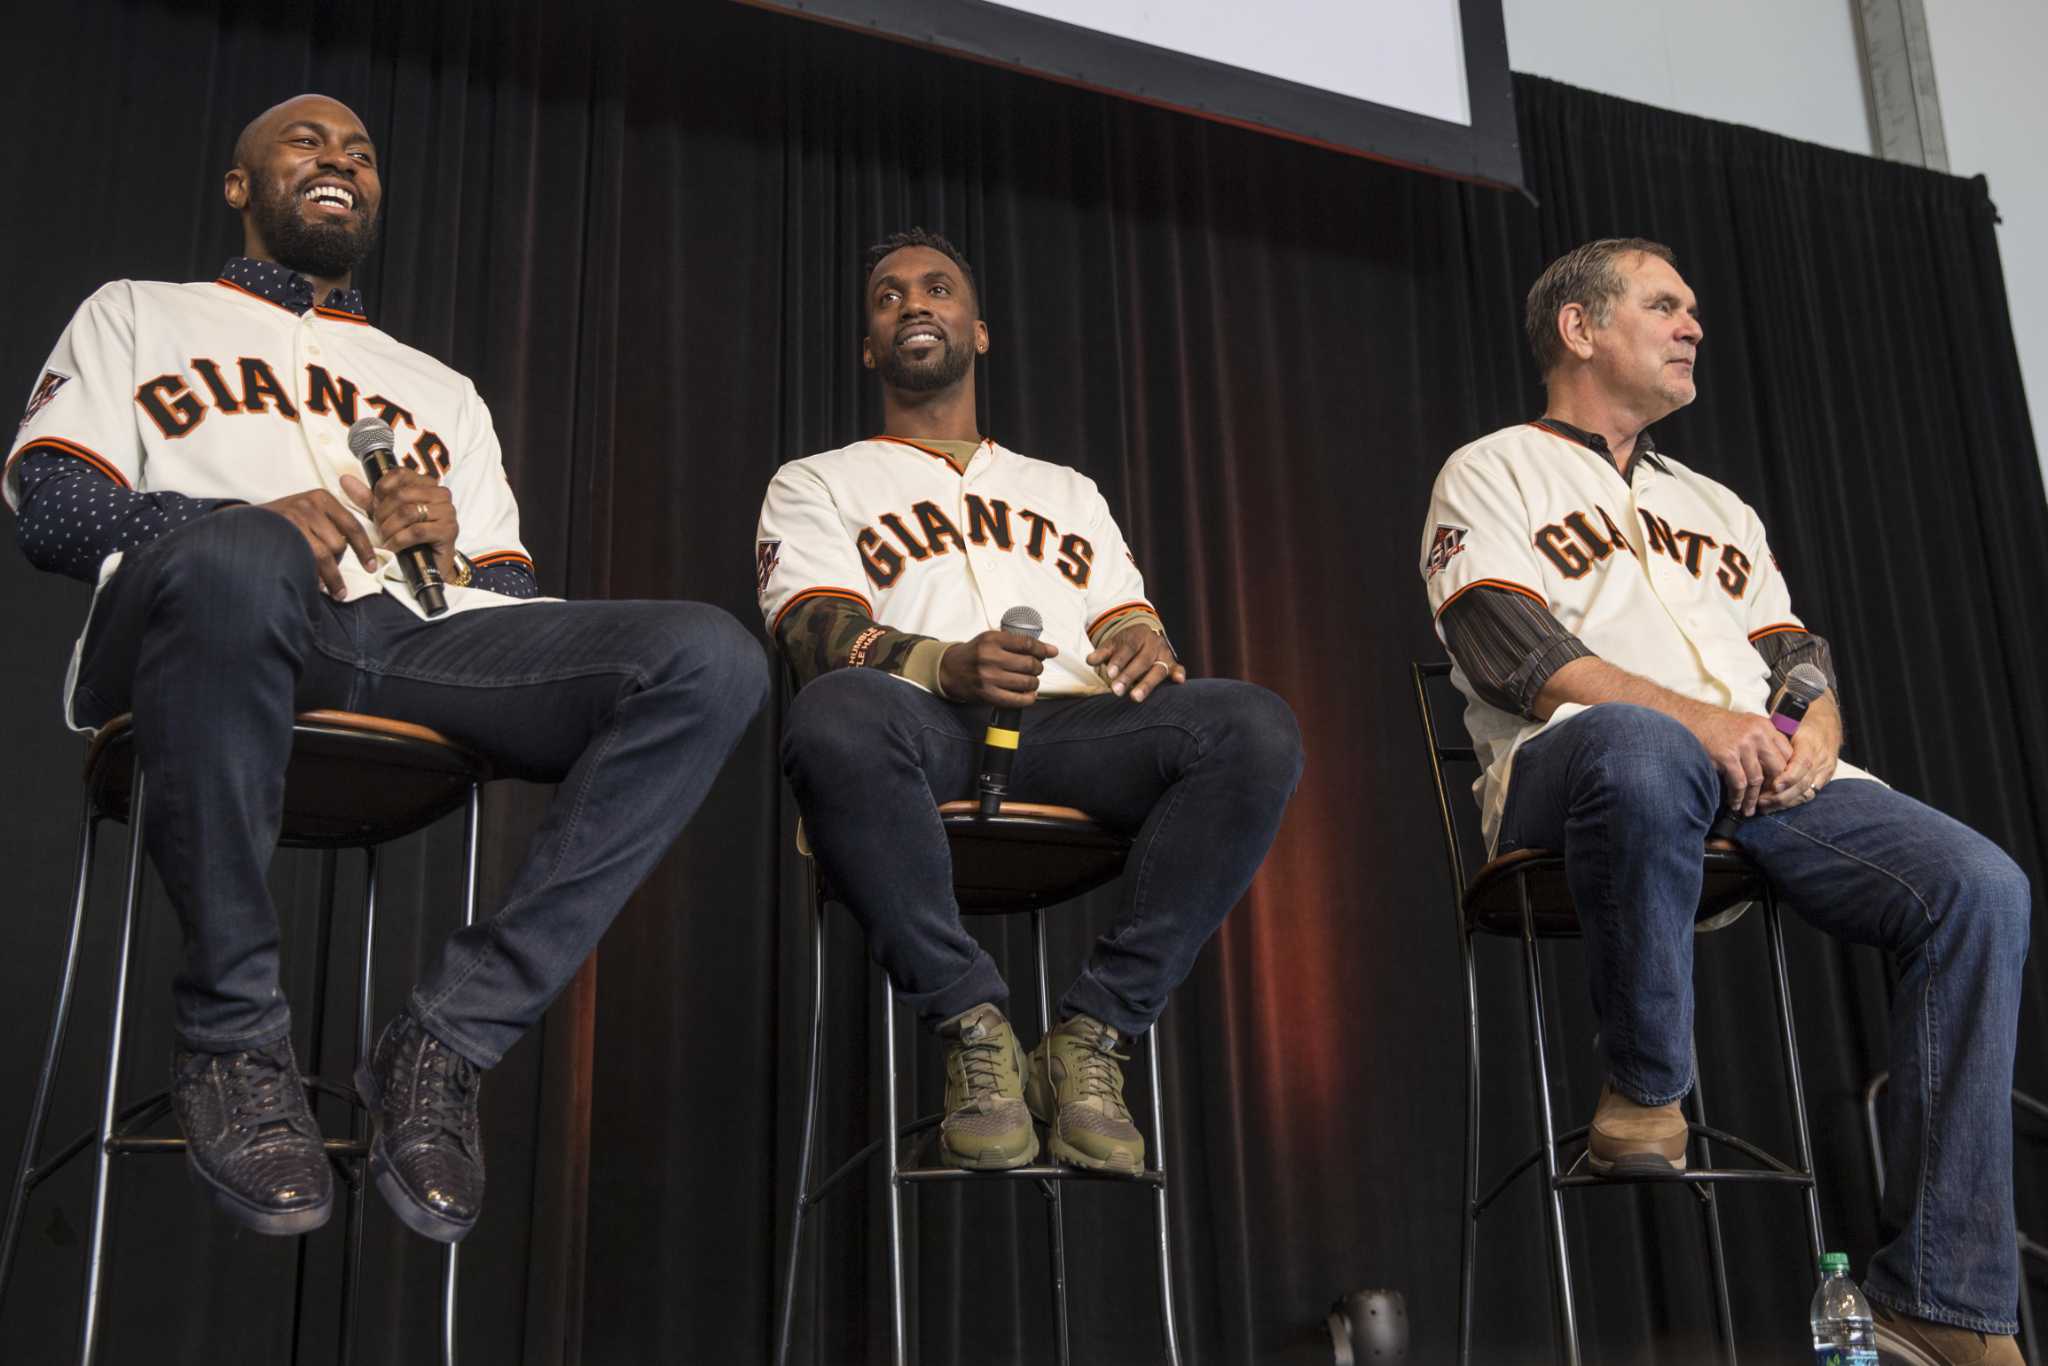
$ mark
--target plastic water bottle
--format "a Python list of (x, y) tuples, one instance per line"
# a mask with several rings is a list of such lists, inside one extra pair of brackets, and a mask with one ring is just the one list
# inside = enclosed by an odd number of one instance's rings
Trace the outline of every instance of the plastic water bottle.
[(1813, 1297), (1810, 1319), (1816, 1366), (1879, 1366), (1873, 1315), (1856, 1282), (1848, 1276), (1848, 1259), (1844, 1253), (1826, 1253), (1821, 1260), (1823, 1282)]

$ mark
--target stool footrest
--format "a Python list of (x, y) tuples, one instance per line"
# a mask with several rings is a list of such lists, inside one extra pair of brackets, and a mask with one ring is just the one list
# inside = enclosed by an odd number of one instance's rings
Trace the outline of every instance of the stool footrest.
[[(1573, 1189), (1591, 1186), (1621, 1186), (1651, 1184), (1701, 1184), (1755, 1182), (1812, 1186), (1816, 1182), (1812, 1172), (1796, 1168), (1746, 1140), (1710, 1126), (1689, 1123), (1689, 1136), (1727, 1145), (1762, 1165), (1754, 1168), (1712, 1168), (1673, 1173), (1669, 1176), (1593, 1175), (1562, 1175), (1555, 1183), (1557, 1189)], [(1478, 1218), (1524, 1173), (1541, 1161), (1544, 1153), (1540, 1145), (1507, 1172), (1473, 1207), (1472, 1218)], [(1557, 1136), (1558, 1149), (1585, 1139), (1591, 1126), (1582, 1126)]]

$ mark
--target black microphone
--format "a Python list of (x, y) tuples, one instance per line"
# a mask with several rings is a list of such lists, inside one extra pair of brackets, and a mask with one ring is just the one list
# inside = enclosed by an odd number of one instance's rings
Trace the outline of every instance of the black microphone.
[[(394, 434), (388, 423), (373, 415), (359, 420), (349, 427), (348, 442), (351, 452), (361, 461), (367, 481), (373, 489), (380, 478), (398, 468), (393, 452)], [(431, 546), (418, 544), (397, 552), (408, 585), (416, 601), (428, 617), (437, 617), (447, 611), (442, 577), (434, 561)]]
[[(1769, 719), (1772, 725), (1789, 739), (1795, 734), (1813, 702), (1820, 698), (1828, 686), (1824, 675), (1812, 663), (1802, 663), (1790, 670), (1779, 690), (1772, 699)], [(1731, 839), (1742, 816), (1731, 810), (1724, 810), (1707, 833), (1710, 839)]]
[[(979, 815), (995, 816), (1007, 792), (1009, 776), (1019, 742), (1021, 709), (1013, 707), (993, 708), (985, 733), (983, 766), (978, 778)], [(1008, 610), (1001, 619), (1000, 629), (1036, 640), (1043, 633), (1044, 625), (1040, 612), (1029, 606), (1017, 606)]]

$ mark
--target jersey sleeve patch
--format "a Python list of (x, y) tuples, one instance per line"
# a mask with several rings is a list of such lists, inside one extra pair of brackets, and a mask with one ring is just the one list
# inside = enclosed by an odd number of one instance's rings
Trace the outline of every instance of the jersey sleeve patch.
[(1447, 567), (1455, 556), (1462, 552), (1469, 528), (1439, 522), (1435, 527), (1430, 547), (1425, 560), (1425, 579), (1435, 578), (1436, 574)]
[(766, 594), (768, 583), (780, 561), (782, 543), (780, 539), (764, 539), (757, 541), (757, 594)]
[(29, 400), (23, 416), (18, 426), (23, 429), (51, 400), (62, 386), (73, 377), (54, 370), (45, 370), (42, 375)]

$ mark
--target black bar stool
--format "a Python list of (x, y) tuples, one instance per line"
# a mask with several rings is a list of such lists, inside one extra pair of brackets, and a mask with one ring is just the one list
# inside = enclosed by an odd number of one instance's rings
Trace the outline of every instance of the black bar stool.
[[(1705, 877), (1694, 929), (1701, 934), (1731, 925), (1752, 902), (1761, 906), (1780, 1022), (1780, 1042), (1799, 1154), (1796, 1167), (1741, 1138), (1708, 1126), (1695, 1061), (1695, 1085), (1688, 1099), (1690, 1136), (1698, 1151), (1685, 1172), (1658, 1177), (1602, 1176), (1577, 1171), (1585, 1151), (1562, 1170), (1559, 1149), (1584, 1141), (1589, 1125), (1560, 1134), (1555, 1131), (1546, 1048), (1539, 940), (1577, 937), (1581, 930), (1559, 853), (1523, 849), (1494, 859), (1467, 878), (1465, 853), (1444, 773), (1445, 763), (1478, 764), (1473, 746), (1444, 743), (1439, 733), (1430, 684), (1447, 693), (1450, 663), (1414, 663), (1412, 677), (1438, 803), (1454, 895), (1453, 908), (1466, 991), (1467, 1111), (1463, 1241), (1460, 1287), (1459, 1362), (1469, 1362), (1478, 1220), (1524, 1171), (1542, 1163), (1554, 1295), (1553, 1308), (1562, 1358), (1577, 1366), (1581, 1359), (1561, 1196), (1564, 1191), (1637, 1182), (1684, 1184), (1700, 1200), (1724, 1362), (1735, 1363), (1734, 1336), (1715, 1185), (1729, 1183), (1767, 1183), (1797, 1187), (1803, 1194), (1814, 1268), (1823, 1251), (1809, 1130), (1788, 988), (1780, 918), (1774, 892), (1759, 870), (1731, 842), (1710, 840), (1703, 853)], [(1479, 934), (1522, 940), (1531, 1054), (1542, 1134), (1542, 1144), (1509, 1170), (1483, 1198), (1479, 1193), (1480, 1083), (1478, 996), (1473, 939)], [(1726, 1144), (1759, 1165), (1716, 1169), (1711, 1144)]]
[[(1168, 1362), (1180, 1366), (1171, 1269), (1160, 1055), (1161, 1025), (1149, 1030), (1147, 1049), (1151, 1088), (1150, 1166), (1135, 1174), (1101, 1172), (1047, 1161), (999, 1172), (901, 1166), (900, 1142), (938, 1127), (944, 1116), (932, 1114), (894, 1128), (859, 1150), (814, 1189), (810, 1184), (820, 1083), (826, 936), (823, 911), (833, 895), (799, 827), (797, 844), (810, 866), (811, 1012), (808, 1073), (799, 1164), (776, 1356), (777, 1366), (789, 1359), (805, 1216), (879, 1149), (887, 1153), (892, 1306), (892, 1362), (906, 1363), (902, 1188), (927, 1182), (1035, 1181), (1047, 1201), (1058, 1362), (1066, 1366), (1070, 1359), (1060, 1184), (1075, 1180), (1135, 1182), (1153, 1187), (1160, 1296)], [(1131, 842), (1073, 808), (1006, 801), (994, 817), (983, 817), (972, 800), (940, 805), (953, 860), (956, 898), (964, 914), (1031, 914), (1035, 947), (1037, 996), (1042, 1029), (1053, 1027), (1042, 912), (1113, 880), (1121, 873)], [(886, 1112), (893, 1127), (899, 1118), (895, 996), (886, 973), (881, 973)]]
[[(123, 1060), (130, 972), (143, 880), (146, 792), (127, 715), (96, 731), (87, 752), (78, 862), (68, 942), (51, 1025), (0, 1244), (0, 1296), (4, 1296), (30, 1192), (72, 1158), (91, 1147), (95, 1166), (78, 1363), (90, 1366), (99, 1345), (112, 1157), (138, 1153), (183, 1153), (185, 1140), (140, 1133), (171, 1110), (168, 1091), (121, 1108), (116, 1104)], [(402, 722), (339, 711), (310, 711), (298, 716), (287, 774), (280, 845), (305, 849), (362, 848), (366, 857), (366, 893), (357, 994), (356, 1057), (367, 1057), (371, 1047), (370, 978), (376, 906), (377, 846), (424, 828), (458, 808), (466, 809), (464, 923), (475, 917), (479, 787), (489, 776), (483, 763), (431, 729)], [(39, 1164), (37, 1160), (72, 1001), (98, 825), (105, 819), (129, 824), (123, 915), (114, 965), (110, 1035), (97, 1125)], [(367, 1136), (361, 1104), (353, 1089), (309, 1078), (308, 1086), (351, 1104), (350, 1138), (325, 1142), (347, 1185), (339, 1361), (352, 1361), (354, 1307), (360, 1269)], [(444, 1265), (442, 1351), (447, 1366), (454, 1364), (457, 1248), (448, 1246)]]

